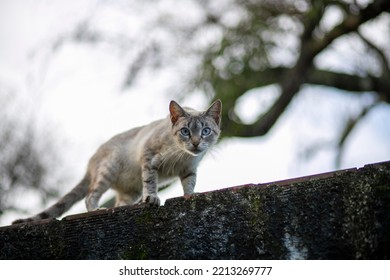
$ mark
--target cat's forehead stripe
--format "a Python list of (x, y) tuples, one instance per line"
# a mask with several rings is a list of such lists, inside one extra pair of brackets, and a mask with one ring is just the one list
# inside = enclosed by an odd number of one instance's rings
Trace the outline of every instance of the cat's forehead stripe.
[(199, 119), (194, 118), (190, 120), (187, 124), (188, 127), (191, 128), (195, 128), (199, 129), (203, 127), (204, 127), (204, 123), (199, 120)]

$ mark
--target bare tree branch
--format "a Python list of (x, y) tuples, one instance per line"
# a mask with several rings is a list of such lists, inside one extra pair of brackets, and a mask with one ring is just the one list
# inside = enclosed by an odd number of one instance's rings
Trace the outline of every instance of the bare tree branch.
[[(316, 56), (325, 49), (336, 39), (344, 35), (357, 30), (360, 25), (369, 20), (390, 9), (390, 2), (385, 0), (377, 0), (368, 5), (357, 14), (348, 14), (342, 22), (327, 33), (324, 37), (319, 39), (313, 36), (313, 31), (321, 19), (324, 6), (321, 6), (322, 1), (313, 1), (313, 10), (307, 15), (308, 19), (303, 22), (304, 29), (301, 38), (301, 44), (299, 56), (294, 67), (286, 69), (277, 68), (269, 71), (279, 71), (276, 82), (280, 85), (281, 91), (281, 95), (275, 102), (271, 108), (254, 123), (249, 125), (241, 124), (238, 126), (234, 124), (234, 120), (232, 112), (225, 112), (223, 115), (231, 120), (224, 131), (229, 135), (234, 135), (242, 137), (264, 136), (273, 126), (284, 112), (294, 97), (299, 91), (301, 86), (306, 83), (324, 84), (346, 89), (373, 90), (379, 92), (387, 92), (389, 84), (387, 80), (383, 80), (379, 78), (369, 77), (366, 80), (345, 74), (336, 74), (329, 71), (319, 70), (314, 69), (313, 65), (313, 61)], [(246, 86), (240, 86), (241, 82), (232, 80), (224, 81), (220, 79), (216, 79), (215, 84), (216, 97), (220, 98), (229, 105), (224, 108), (234, 108), (236, 99), (250, 89), (255, 80), (255, 76), (258, 75), (259, 84), (263, 82), (260, 74), (266, 73), (266, 70), (261, 73), (251, 73), (254, 75), (246, 75), (240, 76), (241, 80), (249, 77), (250, 85)], [(270, 74), (264, 76), (270, 81), (269, 77), (277, 77)], [(352, 83), (351, 80), (358, 81), (358, 83)]]
[(356, 116), (350, 118), (346, 123), (338, 141), (336, 145), (337, 151), (337, 156), (336, 154), (335, 162), (336, 168), (340, 168), (343, 155), (344, 155), (345, 145), (346, 141), (351, 133), (359, 122), (366, 116), (369, 111), (379, 104), (379, 103), (380, 102), (376, 101), (371, 104), (363, 108), (360, 113)]
[(376, 53), (380, 58), (379, 63), (381, 64), (383, 71), (383, 76), (386, 76), (390, 78), (390, 65), (389, 60), (385, 54), (382, 49), (381, 49), (364, 36), (361, 32), (358, 31), (357, 33), (358, 35), (365, 44), (370, 48), (376, 52)]

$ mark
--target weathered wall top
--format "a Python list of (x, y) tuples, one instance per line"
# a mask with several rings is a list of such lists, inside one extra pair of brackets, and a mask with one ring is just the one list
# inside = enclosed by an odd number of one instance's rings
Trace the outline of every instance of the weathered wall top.
[(234, 187), (211, 192), (196, 194), (187, 199), (181, 197), (167, 200), (164, 206), (157, 208), (140, 205), (132, 207), (121, 207), (69, 216), (61, 220), (46, 220), (41, 222), (9, 226), (0, 228), (0, 259), (7, 259), (390, 259), (390, 161), (365, 166), (364, 168), (339, 171), (289, 180), (258, 185), (252, 184)]

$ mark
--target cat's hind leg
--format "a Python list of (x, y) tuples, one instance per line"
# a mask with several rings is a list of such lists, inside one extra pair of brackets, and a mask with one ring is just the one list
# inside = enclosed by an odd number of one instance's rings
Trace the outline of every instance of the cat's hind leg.
[(112, 187), (116, 179), (116, 175), (117, 173), (115, 169), (112, 165), (110, 168), (99, 168), (95, 179), (91, 185), (85, 200), (87, 210), (92, 211), (98, 209), (99, 205), (99, 201), (102, 196), (108, 189)]

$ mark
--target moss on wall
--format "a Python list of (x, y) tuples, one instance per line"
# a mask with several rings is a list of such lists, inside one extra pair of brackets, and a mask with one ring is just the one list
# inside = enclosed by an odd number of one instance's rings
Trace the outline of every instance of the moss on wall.
[(167, 200), (164, 206), (158, 208), (141, 205), (108, 209), (66, 217), (60, 221), (55, 220), (0, 228), (0, 259), (7, 259), (390, 259), (390, 221), (390, 161), (366, 166), (362, 168), (317, 175), (266, 184), (240, 186), (194, 195), (186, 199), (182, 197)]

